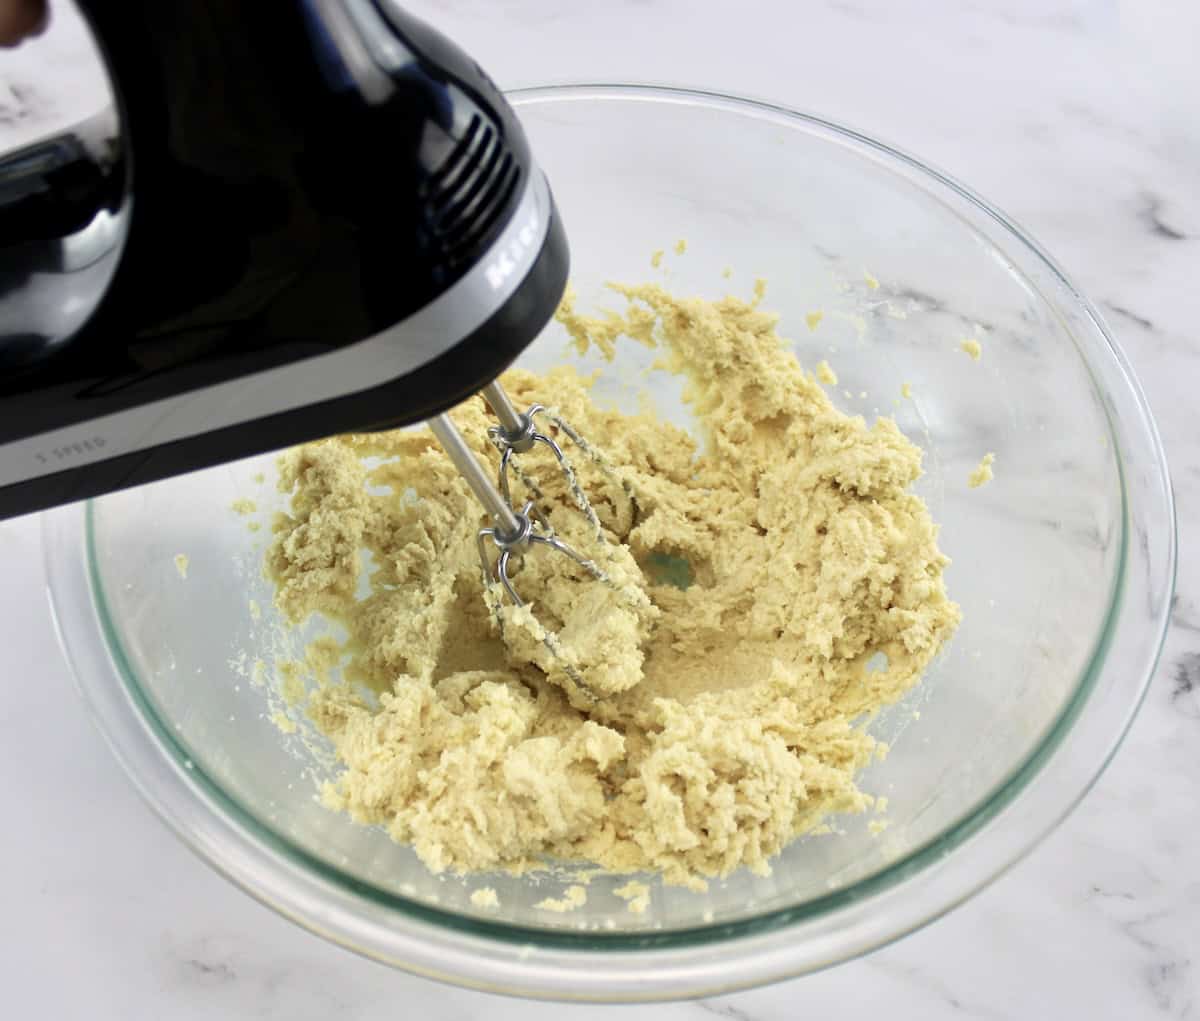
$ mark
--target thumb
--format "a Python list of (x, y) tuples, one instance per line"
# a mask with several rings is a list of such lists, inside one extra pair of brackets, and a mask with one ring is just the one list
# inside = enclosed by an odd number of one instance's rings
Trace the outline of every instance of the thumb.
[(11, 47), (18, 45), (27, 38), (39, 35), (44, 29), (48, 20), (48, 7), (47, 0), (0, 0), (0, 46)]

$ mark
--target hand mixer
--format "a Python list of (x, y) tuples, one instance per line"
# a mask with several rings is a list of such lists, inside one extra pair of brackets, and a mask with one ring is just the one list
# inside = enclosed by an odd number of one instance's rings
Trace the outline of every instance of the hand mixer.
[[(0, 157), (0, 517), (36, 510), (331, 434), (391, 428), (426, 420), (492, 520), (480, 534), (480, 559), (515, 603), (522, 603), (509, 577), (509, 560), (536, 544), (564, 554), (601, 581), (603, 569), (556, 537), (532, 500), (516, 510), (507, 483), (512, 460), (538, 442), (552, 449), (578, 502), (599, 533), (599, 525), (562, 450), (534, 421), (544, 409), (516, 410), (495, 378), (540, 332), (561, 298), (569, 268), (567, 244), (551, 194), (511, 107), (475, 61), (389, 0), (79, 0), (113, 88), (92, 114), (68, 130)], [(501, 468), (495, 485), (444, 411), (480, 390), (497, 415)]]

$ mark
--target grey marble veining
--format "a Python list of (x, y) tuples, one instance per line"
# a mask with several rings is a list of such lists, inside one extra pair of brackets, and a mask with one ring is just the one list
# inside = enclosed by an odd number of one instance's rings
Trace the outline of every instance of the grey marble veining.
[[(1031, 856), (969, 903), (928, 928), (861, 960), (797, 981), (715, 1000), (620, 1011), (621, 1017), (755, 1021), (811, 1016), (971, 1019), (1200, 1017), (1200, 559), (1193, 522), (1200, 516), (1200, 444), (1196, 392), (1200, 379), (1200, 76), (1192, 54), (1200, 31), (1200, 6), (1156, 0), (982, 0), (969, 4), (837, 0), (807, 4), (749, 0), (733, 6), (666, 0), (571, 4), (557, 0), (415, 0), (408, 5), (463, 43), (507, 86), (568, 79), (668, 80), (762, 96), (839, 119), (897, 143), (971, 184), (1033, 233), (1097, 303), (1133, 364), (1157, 418), (1172, 466), (1181, 527), (1179, 581), (1170, 634), (1147, 701), (1116, 760), (1075, 813)], [(395, 973), (327, 945), (257, 905), (200, 864), (142, 806), (83, 714), (57, 651), (44, 605), (36, 523), (0, 522), (0, 618), (8, 687), (0, 708), (0, 793), (10, 821), (0, 855), (10, 881), (0, 922), (5, 1017), (378, 1019), (555, 1018), (563, 1008), (490, 998)], [(99, 88), (76, 61), (78, 37), (60, 28), (52, 68), (30, 51), (0, 52), (0, 147), (87, 112)], [(80, 102), (63, 105), (45, 82), (55, 75)], [(617, 1009), (580, 1007), (572, 1018), (613, 1017)], [(938, 296), (913, 293), (908, 298), (936, 311)]]

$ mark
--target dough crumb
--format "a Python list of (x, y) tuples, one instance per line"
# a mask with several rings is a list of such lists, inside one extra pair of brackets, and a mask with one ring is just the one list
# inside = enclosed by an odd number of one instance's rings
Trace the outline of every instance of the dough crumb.
[(265, 481), (265, 473), (259, 472), (252, 476), (252, 481), (256, 484), (262, 485)]
[(261, 523), (257, 521), (251, 521), (247, 523), (247, 530), (251, 532), (258, 532), (261, 527)]
[(817, 379), (823, 384), (832, 386), (838, 384), (838, 378), (835, 372), (826, 360), (822, 360), (817, 363), (816, 370)]
[(536, 909), (562, 913), (571, 912), (587, 903), (587, 890), (581, 885), (573, 885), (568, 887), (563, 897), (558, 899), (546, 898), (534, 905)]
[(177, 572), (181, 579), (186, 579), (188, 575), (189, 561), (189, 557), (185, 554), (181, 553), (175, 555), (174, 562)]
[(276, 664), (279, 677), (279, 691), (285, 703), (289, 706), (297, 706), (305, 701), (308, 693), (304, 680), (304, 664), (296, 661), (283, 661)]
[(297, 725), (287, 714), (280, 710), (277, 710), (269, 717), (278, 730), (285, 734), (290, 734), (295, 733), (297, 729)]
[(721, 274), (724, 279), (728, 279), (732, 277), (733, 273), (733, 268), (730, 266), (725, 266)]
[(687, 240), (681, 238), (675, 243), (674, 250), (676, 255), (684, 255), (687, 249)]
[(627, 908), (631, 913), (638, 914), (644, 913), (650, 902), (650, 887), (645, 883), (635, 880), (631, 880), (622, 886), (614, 890), (614, 894), (627, 902)]
[(658, 249), (653, 252), (650, 260), (652, 268), (660, 268), (665, 253), (663, 249)]
[(484, 909), (498, 909), (500, 902), (497, 893), (494, 888), (488, 887), (484, 887), (474, 890), (470, 895), (470, 901), (474, 907)]
[(815, 331), (821, 322), (824, 314), (822, 310), (817, 310), (806, 314), (805, 318), (807, 326), (810, 331)]
[(760, 304), (766, 292), (767, 286), (767, 279), (759, 277), (755, 281), (753, 287), (753, 296), (751, 306), (756, 307)]
[(910, 383), (904, 382), (901, 387), (901, 396), (906, 399), (911, 399), (913, 393), (912, 388)]
[(232, 510), (240, 515), (247, 515), (253, 513), (257, 510), (256, 502), (247, 498), (240, 498), (233, 501), (230, 506)]
[(966, 338), (960, 344), (960, 349), (965, 353), (969, 355), (973, 361), (980, 361), (982, 353), (982, 345), (976, 338)]
[(248, 603), (248, 609), (251, 618), (256, 621), (261, 619), (261, 608), (259, 603), (255, 599), (250, 599)]
[(878, 289), (880, 285), (879, 281), (868, 271), (864, 270), (864, 279), (868, 287), (872, 290)]
[(968, 486), (973, 489), (981, 487), (992, 480), (994, 476), (992, 466), (996, 456), (990, 452), (985, 454), (976, 468), (972, 470), (968, 478)]
[(872, 819), (868, 823), (868, 830), (871, 835), (875, 836), (879, 835), (888, 828), (889, 824), (887, 820)]

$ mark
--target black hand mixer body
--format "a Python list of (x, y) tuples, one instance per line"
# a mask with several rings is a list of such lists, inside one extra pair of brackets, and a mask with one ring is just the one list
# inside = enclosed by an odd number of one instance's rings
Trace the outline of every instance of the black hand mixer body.
[(31, 511), (338, 432), (395, 427), (430, 418), (488, 384), (535, 338), (552, 314), (566, 283), (568, 251), (552, 198), (511, 108), (474, 60), (387, 0), (88, 0), (80, 4), (105, 57), (115, 94), (114, 111), (0, 160), (0, 517)]

